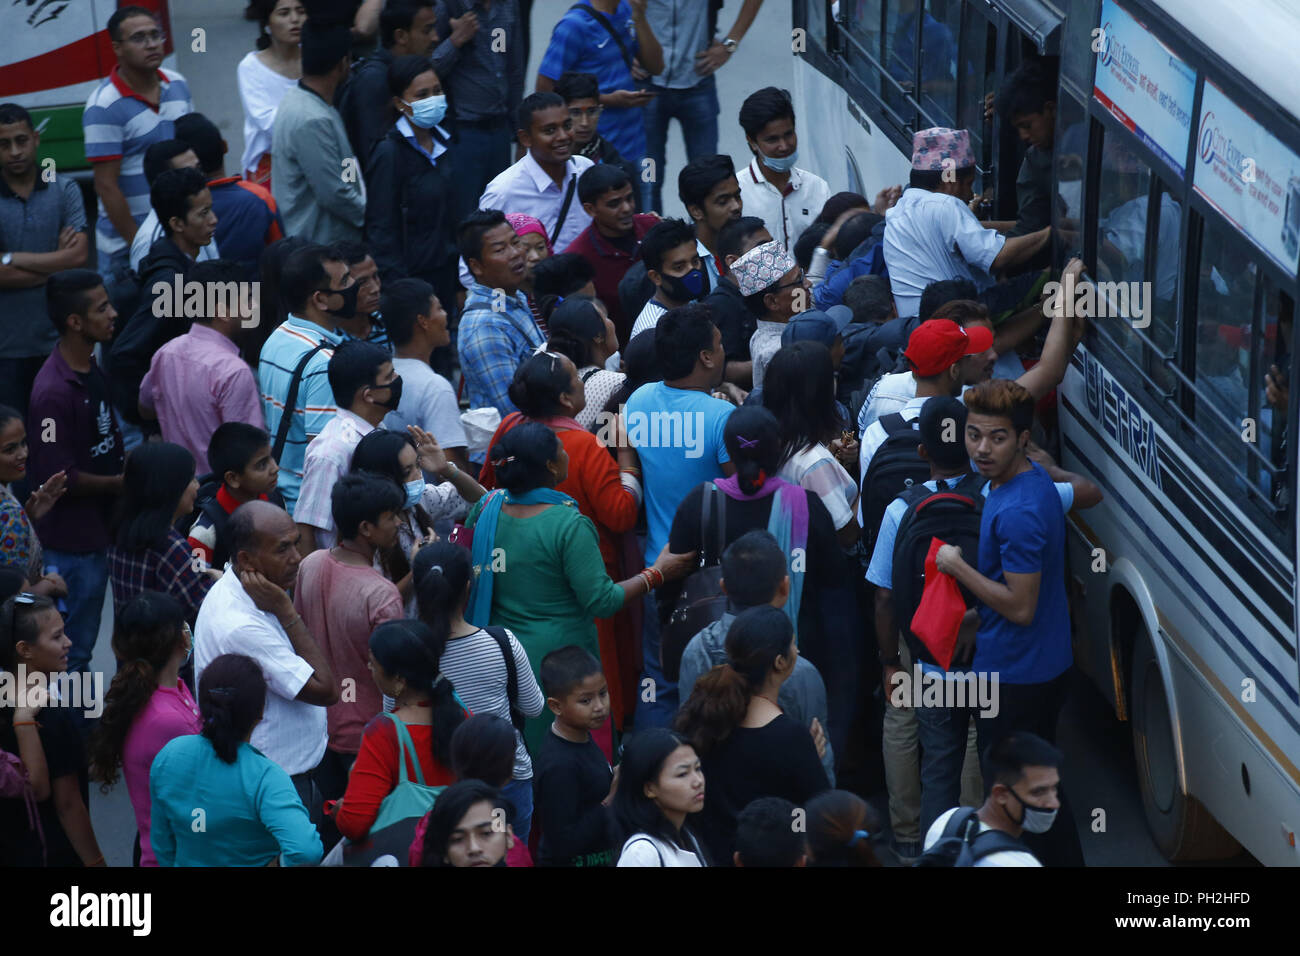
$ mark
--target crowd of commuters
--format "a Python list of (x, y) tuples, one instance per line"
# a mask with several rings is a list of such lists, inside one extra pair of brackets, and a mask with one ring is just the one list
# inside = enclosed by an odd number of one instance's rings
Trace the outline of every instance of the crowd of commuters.
[[(909, 186), (834, 195), (799, 145), (790, 95), (772, 86), (750, 94), (738, 114), (750, 157), (719, 156), (716, 81), (762, 4), (744, 0), (729, 31), (712, 4), (690, 0), (589, 0), (571, 7), (550, 32), (533, 93), (525, 76), (528, 9), (517, 0), (252, 0), (258, 47), (238, 64), (245, 148), (236, 168), (218, 127), (194, 111), (186, 78), (162, 67), (163, 27), (147, 9), (122, 5), (106, 25), (118, 63), (85, 106), (85, 144), (99, 201), (92, 262), (86, 212), (69, 178), (37, 176), (40, 135), (21, 104), (1, 104), (0, 348), (0, 670), (27, 679), (88, 675), (107, 611), (116, 670), (97, 715), (34, 695), (0, 708), (0, 747), (25, 769), (25, 795), (0, 797), (0, 863), (103, 866), (105, 846), (132, 845), (137, 865), (716, 866), (862, 866), (941, 859), (953, 842), (971, 844), (978, 866), (1081, 863), (1053, 743), (1071, 657), (1063, 514), (1098, 502), (1097, 486), (1054, 465), (1038, 402), (1062, 381), (1083, 321), (1048, 314), (1038, 296), (1050, 225), (980, 222), (970, 201), (976, 162), (965, 129), (916, 133)], [(915, 675), (1000, 677), (1001, 710), (918, 707), (895, 690)], [(126, 784), (138, 832), (94, 832), (88, 781)], [(688, 219), (662, 219), (666, 129), (677, 118), (690, 160), (675, 176)], [(869, 802), (874, 766), (883, 766), (889, 825)], [(1023, 70), (1002, 100), (1022, 104)], [(928, 494), (949, 508), (936, 526)]]

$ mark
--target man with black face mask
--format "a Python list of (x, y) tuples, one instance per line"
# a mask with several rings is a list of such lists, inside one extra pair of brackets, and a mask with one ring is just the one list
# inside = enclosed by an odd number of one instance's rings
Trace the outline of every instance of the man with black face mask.
[(710, 290), (709, 281), (700, 261), (693, 228), (681, 219), (666, 219), (652, 227), (641, 242), (641, 255), (646, 267), (647, 276), (655, 287), (655, 293), (642, 310), (632, 328), (631, 338), (654, 327), (665, 312), (702, 299)]
[(1001, 839), (990, 852), (982, 852), (980, 836), (994, 830), (1018, 840), (1025, 834), (1041, 834), (1050, 830), (1061, 807), (1059, 795), (1061, 752), (1042, 738), (1025, 731), (1016, 731), (1002, 738), (987, 750), (984, 759), (984, 772), (987, 797), (975, 813), (979, 826), (969, 828), (969, 808), (957, 807), (942, 813), (929, 828), (924, 845), (927, 851), (944, 838), (963, 835), (971, 847), (976, 867), (1038, 867), (1042, 865), (1026, 846), (1018, 850)]
[(288, 255), (282, 271), (279, 290), (290, 315), (270, 333), (261, 351), (257, 373), (267, 427), (272, 437), (272, 453), (280, 467), (279, 489), (292, 516), (302, 480), (304, 458), (307, 444), (321, 432), (334, 413), (334, 402), (326, 372), (333, 348), (341, 342), (341, 335), (335, 331), (338, 317), (355, 314), (359, 289), (345, 265), (325, 247), (313, 243)]
[(334, 485), (349, 469), (353, 452), (362, 438), (380, 425), (387, 413), (398, 408), (402, 392), (402, 378), (395, 373), (390, 355), (381, 347), (372, 343), (354, 340), (338, 345), (328, 363), (328, 377), (336, 407), (334, 415), (307, 447), (304, 464), (304, 475), (294, 514), (301, 536), (299, 551), (304, 557), (316, 549), (333, 547), (336, 540), (331, 497)]

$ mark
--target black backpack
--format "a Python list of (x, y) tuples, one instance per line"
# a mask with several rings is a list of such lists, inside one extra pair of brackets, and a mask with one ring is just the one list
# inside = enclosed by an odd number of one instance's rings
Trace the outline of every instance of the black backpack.
[(887, 436), (872, 457), (862, 483), (861, 494), (863, 516), (862, 539), (867, 554), (873, 553), (876, 537), (885, 511), (894, 498), (930, 478), (929, 464), (916, 452), (921, 437), (915, 421), (906, 421), (896, 412), (882, 417), (879, 421)]
[(960, 807), (948, 820), (940, 837), (931, 847), (924, 852), (914, 865), (918, 867), (971, 867), (985, 857), (998, 852), (1029, 852), (1023, 843), (1005, 832), (994, 829), (981, 831), (975, 807)]
[[(939, 664), (911, 630), (910, 624), (921, 601), (925, 579), (925, 564), (932, 538), (937, 537), (949, 544), (960, 546), (966, 559), (973, 562), (978, 552), (981, 518), (984, 498), (980, 491), (985, 479), (973, 472), (956, 479), (940, 479), (938, 489), (932, 492), (923, 484), (913, 486), (900, 496), (907, 502), (907, 508), (898, 525), (893, 552), (891, 597), (896, 622), (913, 656), (931, 664)], [(974, 599), (966, 589), (961, 588), (968, 608), (974, 606)]]

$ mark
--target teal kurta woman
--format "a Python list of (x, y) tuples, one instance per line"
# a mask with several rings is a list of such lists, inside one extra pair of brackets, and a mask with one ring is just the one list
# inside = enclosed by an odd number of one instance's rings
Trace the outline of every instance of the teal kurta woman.
[[(476, 602), (472, 596), (466, 617), (473, 623), (508, 627), (524, 647), (536, 677), (543, 657), (552, 650), (574, 643), (600, 658), (595, 618), (609, 617), (624, 605), (625, 589), (609, 578), (600, 552), (597, 532), (592, 522), (578, 511), (575, 502), (569, 496), (547, 490), (556, 500), (531, 517), (517, 518), (500, 509), (496, 517), (495, 534), (480, 542), (480, 534), (489, 527), (475, 528), (490, 499), (506, 494), (499, 490), (478, 502), (467, 518), (466, 526), (475, 529), (475, 565), (487, 545), (486, 560), (490, 562), (491, 595), (487, 621), (474, 619)], [(528, 721), (524, 737), (531, 752), (536, 753), (554, 717), (546, 710)], [(510, 504), (528, 504), (532, 493), (508, 496)]]

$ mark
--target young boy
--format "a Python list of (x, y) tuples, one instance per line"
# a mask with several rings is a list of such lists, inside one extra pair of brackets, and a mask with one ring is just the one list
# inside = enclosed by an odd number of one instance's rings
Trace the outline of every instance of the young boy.
[(538, 863), (544, 866), (611, 866), (615, 861), (617, 842), (612, 833), (611, 820), (607, 806), (615, 792), (616, 778), (598, 745), (592, 740), (591, 731), (603, 725), (610, 713), (608, 688), (599, 662), (589, 652), (571, 644), (548, 653), (541, 662), (540, 675), (547, 705), (555, 717), (550, 733), (544, 740), (535, 764), (536, 815), (541, 824)]
[(808, 849), (805, 834), (792, 825), (796, 808), (794, 804), (780, 797), (761, 797), (748, 804), (738, 817), (733, 863), (738, 867), (790, 868), (807, 866)]
[(283, 508), (283, 500), (277, 489), (279, 468), (271, 452), (270, 436), (264, 429), (242, 422), (225, 422), (213, 432), (208, 449), (208, 458), (215, 480), (201, 489), (198, 504), (201, 513), (189, 532), (188, 543), (193, 552), (211, 567), (223, 569), (230, 558), (229, 517), (240, 505), (253, 500), (265, 500)]

